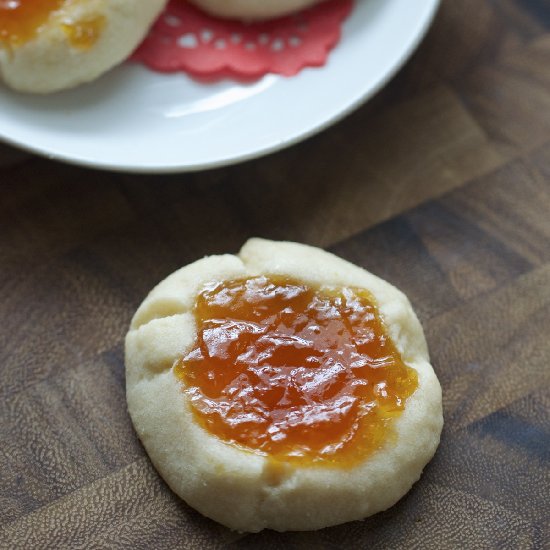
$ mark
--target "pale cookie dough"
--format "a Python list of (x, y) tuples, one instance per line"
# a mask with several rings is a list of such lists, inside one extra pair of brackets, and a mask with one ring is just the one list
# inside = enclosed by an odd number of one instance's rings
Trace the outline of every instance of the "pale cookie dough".
[[(54, 12), (31, 40), (20, 45), (12, 46), (0, 43), (0, 80), (16, 90), (35, 93), (48, 93), (72, 87), (93, 80), (128, 57), (145, 36), (151, 25), (165, 6), (167, 0), (66, 0), (62, 8)], [(89, 47), (78, 47), (71, 39), (67, 24), (74, 25), (89, 23), (91, 21), (103, 21), (96, 41)]]
[(306, 8), (320, 2), (322, 0), (191, 0), (192, 3), (212, 14), (222, 17), (238, 19), (267, 19), (286, 15)]
[[(254, 532), (267, 528), (279, 530), (312, 530), (363, 518), (392, 506), (410, 489), (437, 448), (443, 423), (441, 389), (430, 363), (423, 330), (406, 296), (388, 283), (362, 269), (320, 249), (293, 243), (250, 239), (238, 254), (207, 257), (183, 268), (168, 277), (153, 290), (137, 310), (126, 339), (126, 367), (128, 407), (137, 432), (158, 471), (175, 492), (201, 513), (235, 530)], [(196, 332), (192, 310), (196, 296), (205, 283), (252, 276), (261, 274), (286, 275), (312, 286), (346, 286), (367, 288), (377, 300), (381, 316), (405, 363), (417, 371), (419, 386), (408, 400), (404, 411), (394, 424), (396, 437), (357, 466), (349, 469), (319, 466), (311, 467), (290, 467), (279, 477), (273, 475), (266, 458), (225, 443), (198, 426), (188, 405), (187, 398), (171, 369), (175, 361), (193, 348)]]

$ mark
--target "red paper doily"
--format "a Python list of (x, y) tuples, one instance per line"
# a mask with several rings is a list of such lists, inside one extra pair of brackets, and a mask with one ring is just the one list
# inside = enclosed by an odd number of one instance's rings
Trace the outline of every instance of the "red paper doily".
[(255, 78), (270, 73), (293, 76), (305, 67), (320, 66), (324, 65), (331, 50), (339, 41), (342, 23), (352, 10), (354, 0), (328, 0), (298, 14), (265, 22), (246, 23), (219, 19), (206, 14), (183, 0), (171, 0), (164, 13), (155, 24), (144, 41), (131, 58), (159, 72), (170, 72), (185, 71), (193, 76), (213, 78), (228, 76), (246, 78)]

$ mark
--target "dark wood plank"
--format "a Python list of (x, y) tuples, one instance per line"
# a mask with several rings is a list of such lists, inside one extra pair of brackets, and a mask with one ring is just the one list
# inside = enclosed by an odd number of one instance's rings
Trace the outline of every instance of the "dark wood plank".
[[(420, 484), (395, 509), (362, 523), (335, 528), (312, 535), (254, 535), (244, 540), (247, 545), (271, 546), (315, 544), (327, 547), (339, 540), (390, 548), (425, 538), (426, 547), (440, 547), (443, 543), (536, 545), (542, 542), (549, 471), (549, 436), (544, 417), (530, 418), (548, 404), (548, 343), (546, 327), (550, 324), (550, 264), (544, 260), (550, 252), (550, 240), (535, 258), (530, 247), (508, 237), (507, 231), (493, 231), (491, 223), (507, 220), (490, 208), (465, 208), (469, 204), (495, 205), (511, 186), (523, 216), (530, 221), (535, 236), (538, 206), (550, 196), (550, 185), (540, 176), (537, 189), (525, 184), (519, 189), (497, 172), (331, 247), (340, 255), (376, 271), (408, 292), (424, 320), (436, 367), (444, 387), (446, 424), (442, 447)], [(50, 350), (53, 366), (40, 382), (22, 378), (19, 391), (12, 389), (5, 400), (3, 434), (5, 485), (3, 512), (8, 534), (16, 542), (24, 541), (29, 524), (39, 525), (71, 506), (79, 516), (94, 498), (117, 492), (120, 476), (130, 471), (141, 480), (161, 491), (179, 525), (173, 536), (186, 536), (197, 528), (207, 547), (215, 547), (221, 539), (211, 537), (213, 525), (189, 513), (150, 470), (125, 413), (119, 343), (132, 306), (142, 288), (130, 279), (151, 277), (140, 261), (149, 253), (155, 255), (158, 269), (173, 269), (173, 255), (155, 253), (162, 239), (157, 236), (136, 240), (136, 226), (129, 225), (126, 232), (108, 233), (62, 256), (51, 265), (56, 279), (72, 269), (89, 275), (80, 279), (93, 297), (80, 306), (88, 314), (64, 327), (65, 341), (83, 350), (84, 334), (93, 334), (92, 342), (101, 341), (102, 326), (95, 326), (101, 318), (118, 319), (113, 335), (114, 353), (103, 353), (101, 362), (70, 360), (58, 349)], [(108, 312), (103, 307), (124, 287), (130, 296)], [(139, 517), (150, 508), (135, 495), (123, 506), (134, 507)], [(163, 544), (175, 540), (162, 537), (163, 521), (157, 527), (149, 526), (149, 536)], [(169, 216), (165, 222), (174, 235), (188, 222)], [(60, 525), (56, 540), (68, 542), (70, 523)], [(54, 346), (58, 337), (43, 331), (36, 340)], [(234, 250), (241, 241), (241, 234), (227, 236), (226, 247)], [(469, 526), (465, 532), (448, 533), (453, 521)], [(524, 162), (508, 166), (509, 173), (524, 174)], [(15, 430), (24, 435), (22, 444), (13, 446)], [(123, 540), (134, 543), (142, 533), (139, 529)], [(24, 363), (32, 356), (37, 352), (27, 345)], [(89, 523), (90, 537), (97, 537), (96, 524)], [(183, 246), (184, 255), (190, 259), (195, 251)], [(47, 286), (49, 294), (58, 284), (52, 279)], [(70, 293), (54, 300), (71, 300)], [(53, 509), (43, 506), (55, 501)]]

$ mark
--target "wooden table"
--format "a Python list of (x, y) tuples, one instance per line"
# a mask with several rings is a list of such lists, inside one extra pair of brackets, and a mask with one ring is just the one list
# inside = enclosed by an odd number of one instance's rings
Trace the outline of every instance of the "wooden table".
[[(0, 548), (220, 548), (229, 545), (246, 548), (549, 548), (550, 455), (550, 2), (543, 0), (445, 0), (433, 28), (413, 60), (378, 97), (332, 129), (289, 150), (239, 166), (202, 173), (165, 177), (110, 174), (62, 165), (4, 148), (0, 149), (0, 319)], [(445, 427), (440, 448), (418, 484), (396, 507), (367, 520), (311, 533), (240, 535), (198, 515), (172, 494), (153, 469), (134, 432), (125, 407), (123, 339), (134, 310), (151, 287), (174, 269), (208, 254), (236, 251), (249, 235), (301, 241), (326, 248), (390, 280), (409, 295), (423, 323), (444, 393)]]

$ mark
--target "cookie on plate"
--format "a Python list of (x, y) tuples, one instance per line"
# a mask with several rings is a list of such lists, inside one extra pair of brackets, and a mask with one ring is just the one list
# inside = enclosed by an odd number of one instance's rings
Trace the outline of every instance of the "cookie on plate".
[(48, 93), (68, 88), (93, 80), (128, 57), (144, 37), (149, 28), (166, 4), (165, 0), (19, 0), (15, 2), (0, 2), (0, 81), (17, 90), (36, 93)]
[(283, 16), (304, 9), (322, 1), (323, 0), (191, 0), (192, 3), (212, 14), (217, 16), (235, 19), (268, 19)]
[(134, 426), (156, 468), (172, 489), (199, 512), (235, 530), (255, 532), (267, 528), (279, 530), (311, 530), (360, 519), (390, 507), (410, 489), (437, 448), (443, 423), (440, 385), (431, 366), (423, 330), (405, 295), (387, 282), (325, 251), (300, 244), (250, 239), (237, 255), (208, 256), (175, 272), (154, 288), (137, 310), (126, 339), (127, 402)]

